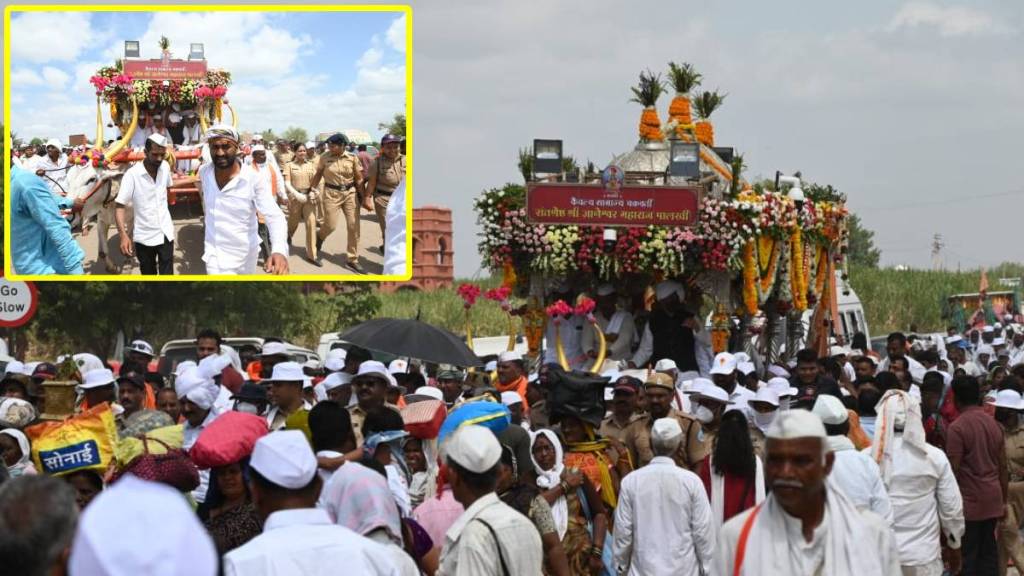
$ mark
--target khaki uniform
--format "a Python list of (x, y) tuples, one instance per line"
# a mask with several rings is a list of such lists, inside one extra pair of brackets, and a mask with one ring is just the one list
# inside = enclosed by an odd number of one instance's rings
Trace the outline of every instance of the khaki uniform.
[(279, 166), (284, 170), (285, 166), (293, 161), (295, 154), (290, 149), (284, 152), (276, 151), (275, 150), (274, 155), (276, 160)]
[(324, 221), (317, 236), (322, 243), (338, 227), (340, 216), (344, 215), (347, 233), (346, 255), (349, 262), (357, 262), (360, 226), (359, 217), (359, 204), (356, 183), (362, 181), (361, 164), (355, 155), (345, 152), (336, 156), (328, 152), (321, 156), (317, 165), (317, 170), (322, 171), (324, 183), (323, 193)]
[[(673, 417), (678, 420), (683, 431), (684, 438), (674, 458), (678, 466), (696, 471), (701, 461), (710, 452), (710, 442), (705, 447), (705, 443), (701, 438), (701, 427), (699, 422), (684, 413), (672, 409), (667, 417)], [(623, 441), (630, 453), (635, 470), (646, 465), (654, 458), (653, 450), (651, 446), (651, 430), (654, 418), (648, 414), (642, 416), (630, 424), (623, 433)], [(709, 435), (704, 434), (706, 440)]]
[[(306, 231), (305, 242), (308, 257), (314, 260), (317, 256), (317, 229), (316, 206), (321, 200), (310, 198), (304, 203), (289, 197), (288, 216), (288, 239), (291, 240), (300, 222), (304, 222)], [(320, 191), (312, 189), (310, 185), (317, 166), (308, 160), (300, 164), (293, 162), (287, 163), (283, 169), (285, 181), (290, 183), (295, 190), (308, 196), (312, 193), (319, 195)]]
[[(355, 438), (357, 448), (362, 447), (364, 439), (362, 430), (362, 426), (368, 413), (357, 404), (348, 408), (350, 415), (350, 419)], [(395, 405), (388, 403), (384, 403), (385, 407), (392, 409), (400, 413), (400, 409)]]
[(375, 188), (372, 192), (375, 212), (381, 229), (383, 243), (386, 220), (386, 211), (392, 194), (405, 176), (405, 157), (400, 154), (396, 159), (392, 160), (381, 154), (371, 162), (367, 178), (375, 178)]
[(606, 438), (614, 439), (621, 442), (624, 441), (625, 432), (629, 425), (641, 417), (639, 414), (632, 414), (625, 426), (620, 426), (615, 420), (613, 415), (610, 415), (603, 420), (599, 430), (600, 435)]
[(1014, 431), (1007, 431), (1004, 427), (1005, 446), (1009, 476), (1007, 514), (1003, 517), (997, 530), (1000, 558), (999, 571), (1000, 575), (1005, 575), (1007, 570), (1007, 560), (1012, 559), (1016, 567), (1024, 566), (1024, 544), (1021, 539), (1020, 528), (1024, 520), (1024, 427), (1018, 426)]

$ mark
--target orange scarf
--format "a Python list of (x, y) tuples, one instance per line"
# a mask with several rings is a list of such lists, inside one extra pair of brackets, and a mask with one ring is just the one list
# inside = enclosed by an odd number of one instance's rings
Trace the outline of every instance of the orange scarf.
[(522, 375), (520, 377), (508, 384), (503, 384), (499, 381), (495, 380), (494, 384), (496, 389), (500, 394), (507, 391), (514, 391), (518, 393), (522, 400), (524, 412), (530, 409), (526, 396), (528, 382), (526, 377)]
[[(270, 176), (272, 193), (275, 197), (278, 195), (277, 182), (277, 174), (272, 165), (271, 166), (268, 161), (266, 165), (270, 172)], [(257, 172), (261, 171), (260, 170), (260, 165), (253, 161), (252, 165)]]

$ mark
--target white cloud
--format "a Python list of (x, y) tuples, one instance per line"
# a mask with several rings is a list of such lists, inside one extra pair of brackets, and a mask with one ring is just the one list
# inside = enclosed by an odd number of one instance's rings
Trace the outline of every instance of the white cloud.
[(945, 6), (925, 1), (912, 1), (903, 5), (891, 19), (887, 27), (889, 31), (920, 28), (934, 28), (942, 37), (981, 36), (1011, 34), (1012, 29), (985, 12), (968, 6)]
[(357, 66), (361, 67), (373, 67), (379, 65), (383, 57), (383, 52), (377, 48), (371, 47), (365, 51), (357, 63)]
[(406, 49), (406, 14), (401, 14), (403, 15), (393, 21), (386, 32), (386, 39), (389, 46), (394, 50), (405, 53)]
[(14, 62), (25, 61), (36, 63), (42, 63), (54, 61), (72, 61), (82, 53), (102, 37), (91, 28), (91, 15), (86, 12), (28, 12), (11, 18), (11, 57)]
[(42, 76), (46, 83), (52, 90), (63, 91), (67, 83), (71, 78), (69, 74), (57, 68), (50, 66), (45, 66), (42, 71)]
[(42, 78), (36, 71), (29, 69), (23, 68), (15, 70), (11, 71), (10, 80), (13, 86), (14, 87), (41, 85), (45, 83)]

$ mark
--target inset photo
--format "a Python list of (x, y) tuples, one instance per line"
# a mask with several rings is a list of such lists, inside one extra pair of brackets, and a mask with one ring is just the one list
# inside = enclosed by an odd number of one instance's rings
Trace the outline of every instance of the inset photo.
[(4, 143), (5, 153), (4, 270), (12, 279), (167, 280), (220, 276), (251, 280), (408, 280), (412, 248), (404, 240), (411, 221), (411, 130), (411, 9), (405, 6), (279, 6), (264, 8), (225, 5), (187, 12), (178, 7), (122, 6), (56, 11), (46, 7), (10, 6), (5, 10)]

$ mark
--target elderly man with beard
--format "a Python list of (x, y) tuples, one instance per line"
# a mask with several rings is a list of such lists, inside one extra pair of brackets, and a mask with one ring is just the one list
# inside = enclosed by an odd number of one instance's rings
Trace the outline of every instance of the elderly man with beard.
[[(120, 237), (120, 250), (125, 257), (138, 257), (140, 270), (143, 275), (173, 275), (174, 227), (168, 207), (167, 192), (172, 183), (170, 167), (164, 160), (170, 141), (160, 134), (154, 134), (145, 140), (145, 157), (143, 161), (134, 165), (125, 172), (116, 200), (115, 218)], [(134, 219), (131, 235), (127, 228), (126, 208), (133, 205)]]
[(521, 354), (513, 351), (501, 352), (498, 360), (497, 367), (498, 380), (494, 383), (498, 392), (515, 392), (520, 396), (525, 410), (529, 410), (529, 403), (527, 397), (527, 383), (525, 363)]
[(834, 576), (897, 575), (901, 572), (894, 538), (885, 521), (872, 512), (858, 510), (829, 479), (835, 456), (829, 451), (825, 429), (820, 419), (806, 410), (795, 409), (780, 413), (766, 435), (766, 482), (773, 490), (763, 503), (734, 517), (723, 525), (716, 549), (717, 574), (745, 576), (760, 574), (825, 574)]
[(272, 275), (288, 274), (288, 253), (287, 222), (271, 191), (252, 167), (243, 165), (239, 158), (239, 135), (235, 129), (226, 125), (213, 125), (206, 133), (213, 163), (200, 168), (199, 175), (202, 186), (205, 217), (204, 260), (208, 274), (219, 275), (256, 274), (259, 245), (257, 211), (265, 220), (269, 233), (272, 254), (266, 259), (264, 270)]

